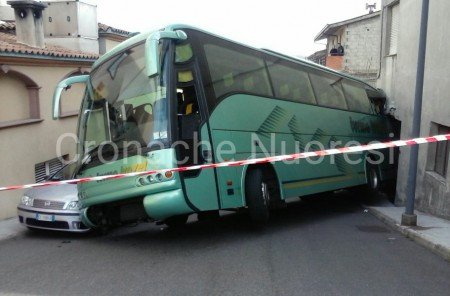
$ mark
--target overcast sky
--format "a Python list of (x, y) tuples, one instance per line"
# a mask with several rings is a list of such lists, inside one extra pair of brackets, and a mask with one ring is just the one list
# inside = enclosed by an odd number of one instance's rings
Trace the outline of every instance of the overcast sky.
[(157, 1), (149, 0), (98, 0), (98, 15), (99, 21), (121, 29), (140, 32), (162, 28), (168, 24), (177, 23), (189, 24), (243, 43), (262, 48), (266, 48), (292, 55), (307, 56), (318, 50), (324, 49), (324, 40), (319, 42), (323, 44), (314, 44), (314, 38), (325, 25), (366, 14), (366, 3), (377, 3), (377, 11), (380, 7), (381, 0), (277, 0), (273, 1), (237, 0), (214, 1), (194, 0), (161, 0)]

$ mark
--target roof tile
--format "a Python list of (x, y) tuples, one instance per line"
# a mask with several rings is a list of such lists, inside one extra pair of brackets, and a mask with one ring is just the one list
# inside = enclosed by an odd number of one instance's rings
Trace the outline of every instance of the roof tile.
[(4, 53), (11, 53), (29, 55), (34, 55), (50, 57), (61, 58), (83, 59), (94, 60), (99, 57), (97, 54), (89, 53), (68, 49), (60, 46), (52, 45), (48, 45), (44, 48), (37, 48), (33, 47), (23, 44), (17, 42), (15, 35), (10, 33), (0, 32), (0, 56)]
[(15, 30), (15, 22), (13, 21), (0, 21), (0, 30), (4, 31), (8, 31)]
[(99, 33), (111, 33), (120, 35), (126, 37), (130, 35), (131, 34), (129, 31), (121, 30), (123, 29), (118, 29), (108, 25), (102, 23), (98, 23)]

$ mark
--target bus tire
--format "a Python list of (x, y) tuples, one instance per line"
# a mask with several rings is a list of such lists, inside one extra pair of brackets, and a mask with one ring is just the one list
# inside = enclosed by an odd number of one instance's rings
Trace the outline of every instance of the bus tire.
[(251, 221), (257, 225), (263, 225), (268, 221), (269, 217), (269, 207), (270, 201), (268, 184), (266, 181), (262, 170), (258, 168), (250, 169), (246, 176), (245, 187), (245, 196), (248, 209)]
[(165, 224), (170, 228), (177, 228), (182, 226), (186, 224), (189, 215), (176, 215), (178, 216), (173, 216), (164, 220), (164, 224)]
[(367, 163), (367, 182), (369, 189), (373, 192), (379, 192), (381, 188), (381, 180), (379, 172), (378, 166), (373, 164)]

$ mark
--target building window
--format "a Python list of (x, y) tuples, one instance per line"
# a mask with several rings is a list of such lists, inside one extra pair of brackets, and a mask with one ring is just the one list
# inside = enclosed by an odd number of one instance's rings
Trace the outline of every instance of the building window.
[(39, 88), (37, 84), (27, 76), (19, 72), (10, 70), (8, 66), (2, 65), (4, 66), (0, 66), (0, 88), (2, 93), (1, 95), (0, 122), (0, 128), (8, 127), (43, 121), (40, 118), (39, 95)]
[[(436, 143), (435, 157), (434, 162), (434, 171), (438, 174), (444, 177), (446, 177), (447, 173), (447, 169), (450, 149), (449, 148), (449, 141), (442, 141)], [(439, 125), (438, 126), (438, 133), (439, 135), (446, 134), (450, 134), (450, 127)]]
[(399, 6), (400, 6), (397, 2), (397, 4), (390, 6), (388, 10), (389, 20), (388, 46), (388, 55), (396, 55), (397, 53), (398, 40), (399, 32), (399, 21), (400, 23)]
[(55, 158), (35, 165), (35, 179), (37, 183), (45, 181), (46, 179), (54, 174), (60, 170), (64, 165), (61, 159), (66, 160), (68, 159), (69, 155), (67, 154), (65, 155), (64, 155), (60, 158)]

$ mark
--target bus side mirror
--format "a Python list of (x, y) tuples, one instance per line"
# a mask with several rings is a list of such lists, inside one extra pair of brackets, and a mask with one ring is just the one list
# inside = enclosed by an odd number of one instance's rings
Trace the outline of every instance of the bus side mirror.
[(161, 39), (187, 40), (187, 34), (183, 31), (177, 30), (175, 31), (158, 31), (151, 34), (146, 40), (145, 47), (146, 69), (147, 76), (151, 78), (160, 74), (160, 60), (159, 43)]
[(53, 112), (52, 116), (54, 120), (58, 119), (60, 114), (60, 103), (62, 91), (65, 90), (69, 89), (73, 84), (78, 83), (86, 83), (89, 79), (89, 75), (78, 75), (80, 76), (75, 76), (67, 78), (61, 81), (57, 86), (54, 93), (53, 100), (53, 109), (52, 107)]

